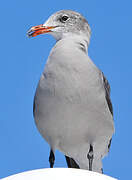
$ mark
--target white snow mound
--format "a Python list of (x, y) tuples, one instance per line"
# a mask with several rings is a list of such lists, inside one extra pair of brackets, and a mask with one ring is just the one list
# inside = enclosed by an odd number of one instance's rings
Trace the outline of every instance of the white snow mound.
[(118, 180), (116, 179), (111, 177), (98, 173), (86, 170), (77, 169), (69, 168), (49, 168), (47, 169), (41, 169), (28, 171), (21, 173), (17, 174), (1, 179), (2, 180), (69, 180), (67, 179), (76, 180)]

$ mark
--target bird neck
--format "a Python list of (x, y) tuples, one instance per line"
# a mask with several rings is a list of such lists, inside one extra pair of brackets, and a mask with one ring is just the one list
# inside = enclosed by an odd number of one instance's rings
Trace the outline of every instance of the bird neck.
[(71, 43), (71, 44), (75, 44), (75, 46), (79, 48), (81, 50), (87, 54), (88, 54), (88, 50), (89, 40), (87, 37), (80, 35), (72, 35), (74, 34), (67, 36), (63, 36), (63, 38), (59, 40), (64, 42), (66, 42), (64, 41)]

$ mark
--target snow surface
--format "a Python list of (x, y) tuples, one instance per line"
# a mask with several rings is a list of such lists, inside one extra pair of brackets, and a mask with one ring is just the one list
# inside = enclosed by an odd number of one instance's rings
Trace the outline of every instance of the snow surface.
[(86, 170), (77, 169), (67, 168), (49, 168), (47, 169), (41, 169), (29, 171), (17, 174), (1, 179), (2, 180), (45, 180), (63, 180), (61, 179), (65, 180), (69, 179), (84, 180), (117, 180), (117, 179), (111, 177), (98, 173)]

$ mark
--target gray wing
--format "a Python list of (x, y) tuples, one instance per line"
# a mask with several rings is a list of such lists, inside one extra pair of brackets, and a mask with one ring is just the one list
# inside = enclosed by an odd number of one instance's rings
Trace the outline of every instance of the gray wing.
[[(105, 91), (105, 95), (108, 106), (110, 111), (113, 117), (113, 108), (112, 103), (110, 97), (110, 86), (108, 81), (105, 77), (103, 73), (102, 71), (103, 83)], [(110, 149), (112, 138), (111, 138), (108, 145), (108, 152)]]
[(113, 117), (113, 108), (110, 97), (110, 86), (108, 81), (105, 77), (102, 71), (103, 83), (105, 91), (105, 95), (108, 106), (110, 111)]
[(33, 116), (35, 116), (35, 99), (34, 97), (33, 104)]

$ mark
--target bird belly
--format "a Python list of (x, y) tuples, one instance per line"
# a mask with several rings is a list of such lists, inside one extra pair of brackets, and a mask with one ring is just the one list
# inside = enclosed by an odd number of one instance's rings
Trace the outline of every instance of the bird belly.
[[(105, 140), (109, 141), (113, 133), (113, 123), (112, 118), (108, 111), (107, 106), (105, 109), (103, 104), (98, 104), (98, 102), (94, 105), (91, 97), (81, 97), (81, 101), (79, 96), (73, 97), (68, 97), (63, 94), (61, 97), (60, 92), (58, 97), (57, 92), (47, 93), (39, 87), (39, 95), (37, 95), (36, 103), (36, 107), (35, 118), (36, 124), (41, 134), (50, 145), (54, 149), (58, 149), (63, 152), (67, 155), (73, 156), (73, 154), (77, 153), (77, 148), (79, 152), (84, 151), (88, 151), (89, 145), (99, 141), (99, 143)], [(102, 110), (103, 108), (103, 112), (101, 112)]]

